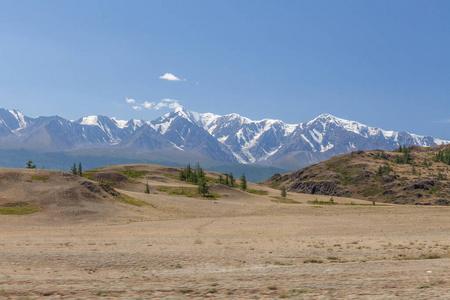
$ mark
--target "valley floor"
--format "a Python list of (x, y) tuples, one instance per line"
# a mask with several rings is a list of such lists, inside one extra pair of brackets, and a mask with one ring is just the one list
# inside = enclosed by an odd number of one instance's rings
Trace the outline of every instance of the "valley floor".
[[(221, 199), (209, 200), (127, 191), (130, 196), (149, 202), (152, 206), (136, 209), (133, 217), (129, 214), (116, 216), (110, 220), (91, 220), (86, 223), (57, 221), (44, 225), (39, 214), (0, 217), (0, 298), (22, 299), (51, 298), (89, 299), (96, 297), (137, 299), (148, 298), (180, 299), (184, 298), (261, 299), (285, 298), (310, 299), (450, 299), (450, 207), (342, 205), (354, 201), (356, 205), (365, 201), (334, 197), (340, 205), (315, 205), (307, 202), (317, 198), (310, 195), (289, 194), (288, 198), (302, 203), (296, 204), (272, 202), (270, 196), (276, 196), (279, 191), (271, 190), (267, 196), (258, 196), (242, 192), (222, 191)], [(329, 197), (318, 197), (327, 202)]]

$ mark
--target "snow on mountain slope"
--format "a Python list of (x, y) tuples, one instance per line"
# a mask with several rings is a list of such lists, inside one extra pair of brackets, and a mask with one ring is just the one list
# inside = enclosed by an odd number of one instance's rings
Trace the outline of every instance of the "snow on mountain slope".
[(18, 111), (0, 109), (0, 148), (17, 147), (32, 148), (39, 144), (39, 149), (62, 150), (84, 148), (127, 149), (127, 151), (153, 151), (166, 149), (185, 152), (196, 152), (215, 160), (248, 164), (274, 165), (293, 168), (313, 163), (355, 150), (385, 149), (392, 150), (401, 145), (433, 146), (450, 142), (428, 136), (421, 136), (404, 132), (389, 131), (336, 117), (329, 114), (323, 114), (308, 122), (296, 124), (287, 124), (280, 120), (266, 119), (255, 121), (234, 113), (222, 116), (209, 113), (196, 113), (180, 107), (152, 121), (147, 121), (134, 119), (127, 121), (105, 116), (88, 116), (75, 121), (69, 121), (59, 117), (48, 117), (28, 118)]

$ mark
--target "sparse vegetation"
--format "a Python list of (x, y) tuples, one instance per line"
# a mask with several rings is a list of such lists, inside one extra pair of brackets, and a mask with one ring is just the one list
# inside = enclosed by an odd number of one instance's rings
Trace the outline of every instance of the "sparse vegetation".
[(380, 176), (389, 174), (392, 170), (389, 165), (388, 163), (387, 165), (381, 166), (380, 165), (377, 171), (377, 175)]
[(437, 162), (443, 162), (445, 164), (450, 165), (450, 149), (447, 149), (440, 151), (437, 153), (436, 154), (434, 160)]
[(109, 186), (112, 188), (114, 188), (118, 185), (116, 183), (112, 182), (105, 181), (102, 179), (100, 179), (99, 183), (108, 185)]
[(247, 188), (246, 192), (258, 195), (268, 195), (268, 192), (264, 190), (248, 189)]
[(34, 181), (38, 181), (47, 182), (48, 181), (50, 177), (47, 175), (33, 175), (28, 181), (30, 182)]
[(308, 259), (304, 260), (305, 265), (307, 263), (321, 263), (325, 262), (321, 259), (317, 259), (311, 258), (313, 259)]
[(137, 170), (120, 170), (119, 172), (125, 176), (129, 178), (135, 179), (142, 178), (145, 176), (145, 172)]
[(373, 185), (365, 189), (357, 192), (363, 195), (365, 197), (375, 196), (380, 194), (384, 192), (385, 191), (384, 189), (379, 187), (377, 185)]
[(184, 187), (158, 187), (157, 190), (161, 192), (167, 193), (170, 195), (181, 195), (189, 197), (195, 197), (198, 195), (197, 190), (196, 188)]
[(97, 172), (96, 170), (87, 170), (89, 171), (84, 171), (82, 175), (83, 177), (93, 181), (95, 180), (95, 176)]
[(386, 159), (388, 158), (385, 152), (385, 150), (384, 152), (383, 150), (378, 152), (374, 155), (374, 159)]
[(31, 204), (27, 202), (13, 202), (11, 203), (7, 203), (0, 207), (0, 214), (7, 215), (21, 215), (33, 213), (42, 211), (43, 210), (39, 207), (35, 205)]
[[(182, 195), (188, 197), (200, 197), (201, 195), (198, 190), (198, 188), (182, 187), (158, 187), (157, 190), (161, 192), (167, 193), (170, 195)], [(213, 193), (209, 194), (207, 194), (206, 197), (215, 199), (221, 197), (220, 195)]]
[(330, 201), (319, 201), (317, 198), (313, 201), (308, 201), (309, 204), (322, 205), (337, 205), (338, 203), (333, 200), (335, 199), (331, 198), (330, 197)]
[(301, 202), (286, 198), (280, 197), (270, 197), (272, 202), (280, 203), (295, 204), (301, 204)]
[(408, 146), (404, 145), (399, 147), (398, 152), (400, 152), (404, 154), (402, 155), (397, 155), (395, 159), (395, 162), (398, 164), (409, 164), (411, 161), (411, 146)]
[(117, 199), (118, 199), (123, 202), (129, 204), (140, 207), (145, 206), (150, 206), (155, 207), (154, 205), (149, 203), (145, 201), (139, 200), (125, 194), (119, 194), (121, 195), (114, 197)]

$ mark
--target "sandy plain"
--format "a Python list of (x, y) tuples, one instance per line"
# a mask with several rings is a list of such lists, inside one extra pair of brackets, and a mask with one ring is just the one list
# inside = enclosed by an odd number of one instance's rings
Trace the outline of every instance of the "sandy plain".
[[(273, 197), (279, 196), (279, 191), (251, 184), (250, 188), (267, 190), (269, 195), (256, 195), (220, 186), (212, 188), (223, 197), (212, 200), (207, 200), (166, 194), (155, 190), (161, 186), (181, 186), (181, 182), (148, 175), (130, 188), (125, 186), (119, 191), (152, 205), (137, 207), (122, 203), (113, 203), (106, 214), (70, 214), (51, 209), (27, 215), (0, 215), (0, 298), (13, 299), (33, 299), (48, 298), (89, 299), (93, 298), (156, 299), (212, 298), (233, 299), (450, 299), (450, 207), (389, 205), (385, 206), (373, 206), (362, 200), (334, 197), (338, 205), (316, 205), (307, 202), (315, 199), (329, 202), (329, 197), (290, 193), (287, 198), (302, 203), (277, 203)], [(151, 194), (142, 193), (147, 179), (151, 188)], [(83, 203), (83, 212), (89, 211), (89, 204)]]

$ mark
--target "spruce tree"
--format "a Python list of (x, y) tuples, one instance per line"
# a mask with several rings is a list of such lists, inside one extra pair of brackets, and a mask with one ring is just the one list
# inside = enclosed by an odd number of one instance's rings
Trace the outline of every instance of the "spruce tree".
[(286, 198), (287, 194), (285, 185), (284, 187), (283, 185), (281, 191), (281, 196), (282, 198)]
[(148, 194), (150, 193), (150, 191), (148, 182), (147, 180), (145, 193)]
[(201, 178), (198, 183), (198, 193), (201, 194), (203, 195), (201, 196), (206, 196), (208, 194), (209, 190), (208, 185), (207, 187), (207, 182), (205, 178)]
[(31, 169), (35, 169), (36, 167), (35, 163), (34, 165), (33, 162), (30, 160), (26, 163), (27, 167), (25, 168)]
[(246, 178), (244, 172), (241, 177), (240, 186), (240, 187), (244, 192), (247, 188), (247, 183)]
[(235, 179), (232, 173), (232, 171), (229, 175), (230, 179), (230, 186), (233, 187), (234, 187), (235, 183)]
[(380, 176), (382, 175), (383, 171), (382, 166), (379, 166), (378, 170), (377, 171), (377, 175)]
[(179, 173), (179, 180), (182, 181), (186, 181), (186, 173), (184, 169), (181, 169)]
[(82, 167), (81, 162), (79, 162), (78, 169), (78, 175), (81, 176), (82, 176)]
[(187, 164), (186, 171), (186, 178), (190, 178), (192, 170), (191, 171), (191, 167), (190, 164)]
[(191, 172), (190, 177), (189, 176), (188, 181), (194, 184), (197, 184), (198, 182), (198, 177), (196, 172)]
[(76, 163), (73, 163), (73, 166), (71, 168), (72, 173), (75, 175), (77, 175), (77, 171), (78, 173)]

